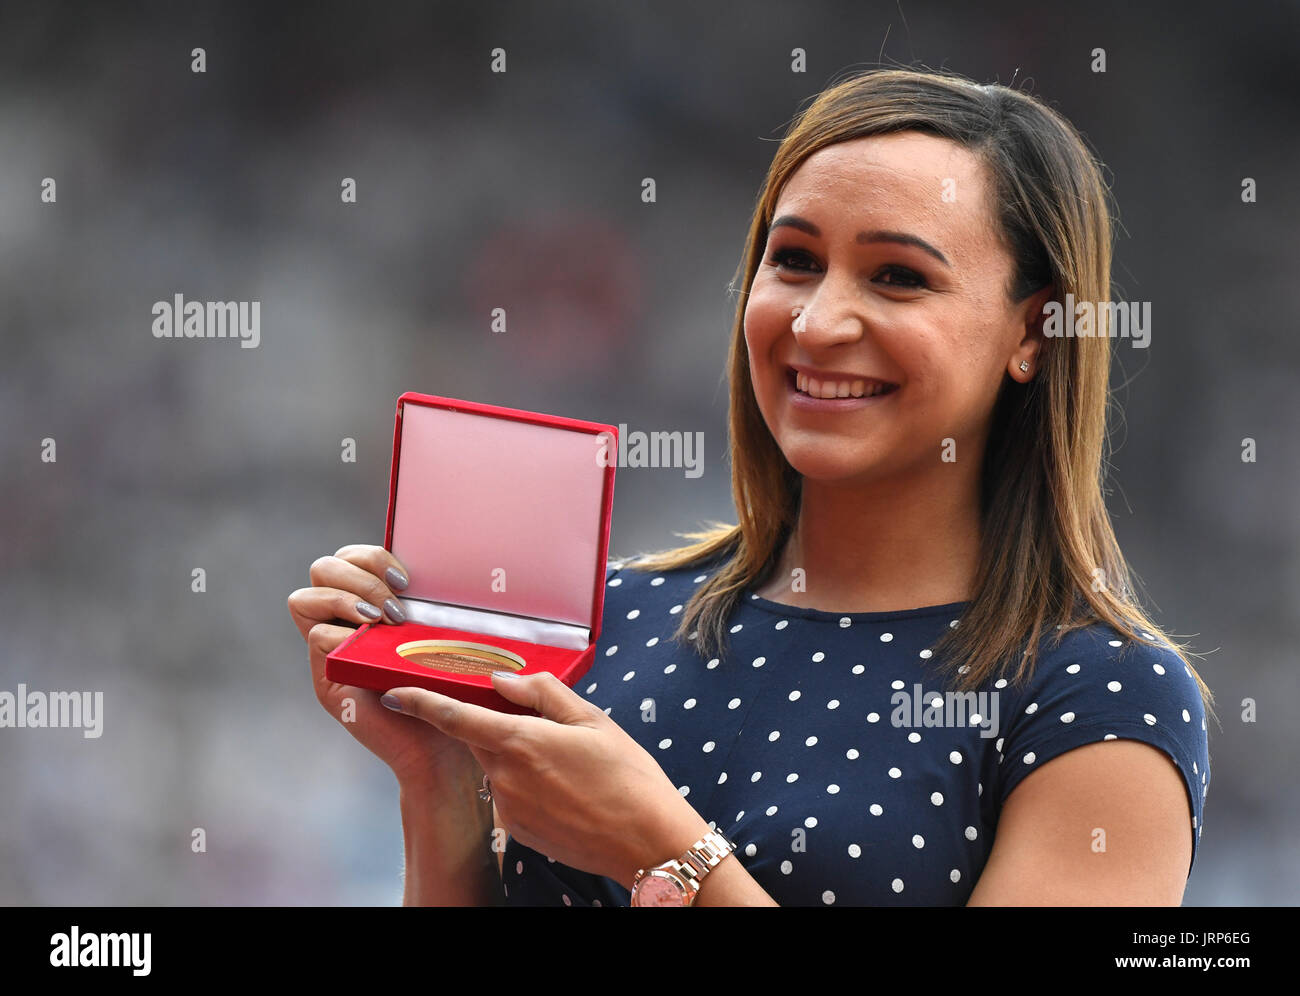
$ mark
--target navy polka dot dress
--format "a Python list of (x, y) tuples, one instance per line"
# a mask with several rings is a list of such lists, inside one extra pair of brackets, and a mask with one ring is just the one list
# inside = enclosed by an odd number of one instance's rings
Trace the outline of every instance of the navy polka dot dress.
[[(610, 563), (602, 627), (594, 664), (574, 689), (603, 710), (651, 754), (703, 818), (738, 844), (734, 856), (779, 905), (964, 905), (988, 859), (1002, 802), (1024, 777), (1072, 747), (1115, 738), (1140, 740), (1164, 750), (1183, 774), (1190, 802), (1194, 863), (1209, 775), (1205, 717), (1196, 681), (1173, 651), (1125, 641), (1106, 625), (1073, 632), (1040, 656), (1032, 680), (1016, 687), (999, 678), (964, 701), (948, 696), (929, 649), (957, 621), (965, 602), (886, 613), (837, 613), (787, 606), (746, 593), (728, 623), (730, 646), (726, 662), (708, 660), (669, 639), (692, 592), (718, 564), (657, 574)], [(557, 863), (510, 838), (504, 855), (503, 886), (507, 904), (626, 906), (630, 892), (617, 882)]]

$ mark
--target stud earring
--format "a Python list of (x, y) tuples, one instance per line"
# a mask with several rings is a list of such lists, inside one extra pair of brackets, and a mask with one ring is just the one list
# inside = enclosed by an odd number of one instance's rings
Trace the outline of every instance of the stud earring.
[(1019, 365), (1021, 372), (1028, 372), (1030, 368), (1027, 361), (1022, 361)]

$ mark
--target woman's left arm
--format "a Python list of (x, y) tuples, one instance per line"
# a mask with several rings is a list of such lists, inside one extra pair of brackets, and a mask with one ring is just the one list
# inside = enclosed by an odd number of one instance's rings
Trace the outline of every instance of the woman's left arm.
[(1099, 905), (1181, 905), (1192, 855), (1191, 808), (1181, 774), (1170, 758), (1155, 746), (1136, 740), (1117, 739), (1078, 746), (1044, 764), (1013, 788), (1000, 813), (993, 848), (967, 904), (975, 906)]
[[(708, 824), (679, 791), (651, 755), (598, 707), (581, 697), (552, 674), (516, 675), (494, 672), (494, 687), (505, 699), (538, 711), (540, 717), (505, 714), (412, 686), (389, 690), (403, 711), (466, 743), (488, 776), (499, 819), (517, 841), (567, 866), (613, 879), (630, 890), (637, 871), (678, 857), (710, 830)], [(778, 905), (752, 877), (734, 854), (714, 866), (704, 879), (694, 905)]]

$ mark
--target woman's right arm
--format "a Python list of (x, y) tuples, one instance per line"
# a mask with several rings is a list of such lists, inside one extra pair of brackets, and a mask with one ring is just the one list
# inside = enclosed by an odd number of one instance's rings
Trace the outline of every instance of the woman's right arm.
[(379, 692), (331, 682), (325, 676), (325, 657), (363, 623), (397, 624), (400, 611), (396, 593), (406, 588), (409, 579), (403, 566), (383, 547), (353, 544), (314, 562), (309, 571), (310, 586), (291, 593), (287, 605), (307, 646), (316, 698), (356, 739), (388, 765), (398, 779), (406, 861), (404, 905), (496, 905), (503, 901), (498, 859), (492, 848), (493, 806), (477, 797), (484, 775), (468, 747), (417, 718), (393, 712), (379, 703)]
[(482, 783), (482, 772), (476, 764), (471, 771), (461, 768), (444, 772), (434, 772), (428, 780), (410, 780), (400, 785), (400, 806), (405, 849), (404, 906), (490, 906), (503, 904), (499, 856), (492, 848), (494, 824), (493, 803), (480, 801), (477, 793)]

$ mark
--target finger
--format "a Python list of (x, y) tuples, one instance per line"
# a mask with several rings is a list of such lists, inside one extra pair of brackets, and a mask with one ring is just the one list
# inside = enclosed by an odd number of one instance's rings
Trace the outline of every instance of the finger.
[(334, 556), (359, 566), (383, 580), (394, 591), (405, 590), (409, 584), (409, 572), (393, 553), (381, 546), (352, 544), (342, 547)]
[(323, 556), (312, 563), (309, 574), (315, 587), (330, 587), (354, 594), (358, 598), (381, 609), (386, 621), (397, 623), (406, 621), (405, 612), (391, 588), (372, 572), (345, 559), (332, 556)]
[[(377, 692), (327, 679), (325, 672), (326, 656), (340, 643), (356, 632), (352, 628), (323, 623), (313, 627), (308, 636), (310, 667), (314, 691), (318, 701), (335, 719), (347, 726), (353, 735), (357, 735), (357, 721), (366, 726), (376, 721), (372, 717), (382, 712)], [(349, 706), (353, 711), (350, 716), (344, 712)]]
[(507, 676), (506, 672), (495, 671), (493, 687), (501, 696), (514, 703), (532, 708), (545, 719), (568, 725), (595, 725), (608, 718), (602, 710), (581, 697), (552, 673), (544, 671), (528, 675)]
[(304, 640), (313, 626), (320, 622), (349, 621), (359, 624), (379, 621), (382, 617), (382, 609), (351, 593), (334, 588), (313, 587), (295, 590), (288, 598), (288, 608)]
[(380, 701), (387, 707), (421, 719), (446, 734), (462, 741), (472, 748), (478, 747), (494, 753), (501, 753), (518, 737), (527, 722), (542, 722), (536, 717), (524, 717), (505, 714), (477, 705), (461, 702), (448, 696), (417, 687), (395, 687), (387, 691)]
[(327, 680), (324, 673), (326, 656), (341, 643), (356, 632), (353, 628), (325, 623), (318, 623), (309, 629), (307, 636), (312, 677), (319, 696), (325, 692), (332, 683)]

